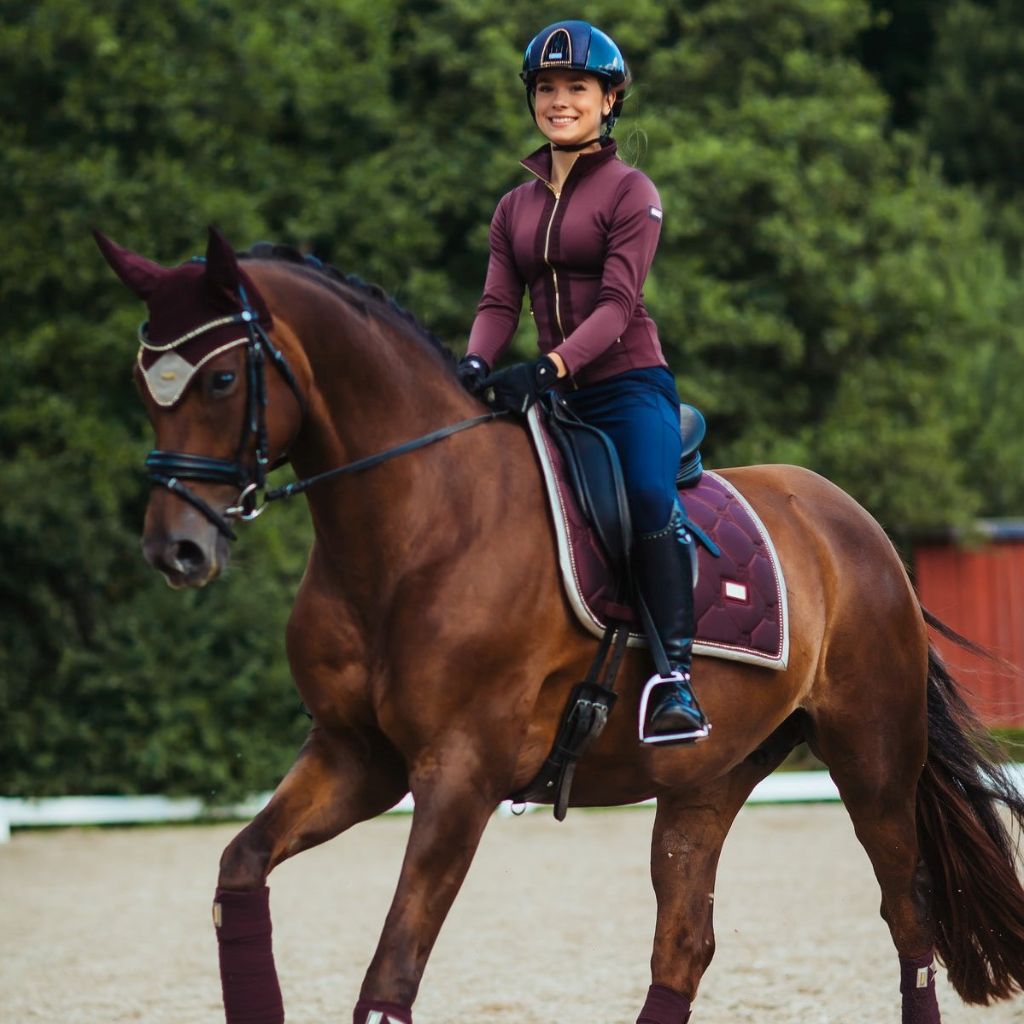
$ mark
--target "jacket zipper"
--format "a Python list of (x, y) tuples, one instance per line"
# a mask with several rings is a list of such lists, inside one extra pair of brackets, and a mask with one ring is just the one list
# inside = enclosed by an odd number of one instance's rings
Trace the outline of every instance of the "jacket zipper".
[(561, 198), (561, 193), (548, 183), (548, 185), (555, 197), (555, 201), (546, 231), (544, 253), (544, 260), (552, 274), (555, 296), (555, 316), (562, 342), (565, 342), (565, 334), (560, 315), (560, 294), (557, 274), (549, 259), (550, 237), (554, 219), (558, 209)]
[(553, 184), (531, 168), (522, 163), (522, 166), (541, 181), (551, 191), (555, 198), (555, 202), (550, 216), (546, 231), (543, 257), (544, 261), (551, 273), (552, 277), (555, 295), (555, 317), (562, 342), (565, 342), (565, 334), (560, 315), (560, 294), (557, 274), (549, 259), (550, 236), (554, 218), (557, 212), (561, 197), (561, 191), (556, 189)]

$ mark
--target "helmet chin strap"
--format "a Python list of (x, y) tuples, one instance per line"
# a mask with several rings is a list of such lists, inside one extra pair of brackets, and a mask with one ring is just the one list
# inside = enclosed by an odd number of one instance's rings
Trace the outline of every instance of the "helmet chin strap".
[(576, 144), (559, 144), (552, 141), (550, 144), (553, 150), (568, 152), (578, 152), (601, 142), (603, 139), (611, 137), (612, 130), (617, 119), (611, 114), (605, 116), (603, 123), (601, 135), (593, 138), (587, 141)]
[(592, 146), (601, 141), (601, 137), (596, 137), (587, 141), (576, 144), (558, 144), (553, 142), (549, 143), (554, 150), (566, 152), (578, 152)]

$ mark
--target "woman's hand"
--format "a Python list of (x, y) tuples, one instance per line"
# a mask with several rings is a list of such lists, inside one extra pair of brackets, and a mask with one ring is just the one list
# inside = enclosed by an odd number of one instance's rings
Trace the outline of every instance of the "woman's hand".
[(494, 408), (524, 415), (542, 394), (554, 386), (559, 375), (557, 365), (551, 357), (543, 356), (534, 361), (518, 363), (490, 375), (482, 383), (482, 398)]
[(456, 373), (460, 382), (465, 389), (475, 396), (479, 396), (484, 382), (490, 372), (488, 364), (479, 356), (470, 354), (463, 357), (456, 366)]

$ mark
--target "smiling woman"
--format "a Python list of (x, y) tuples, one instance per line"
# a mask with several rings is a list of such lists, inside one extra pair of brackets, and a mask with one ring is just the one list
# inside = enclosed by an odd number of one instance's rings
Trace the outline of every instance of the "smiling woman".
[[(522, 414), (543, 391), (556, 388), (573, 414), (610, 436), (619, 456), (636, 535), (633, 567), (657, 637), (656, 671), (644, 689), (644, 743), (686, 743), (706, 738), (711, 727), (692, 690), (690, 678), (694, 622), (692, 585), (693, 535), (674, 483), (682, 448), (679, 427), (680, 403), (655, 325), (643, 302), (643, 287), (657, 248), (663, 216), (658, 191), (644, 173), (619, 161), (611, 135), (631, 77), (619, 48), (607, 34), (584, 21), (564, 21), (543, 28), (526, 47), (521, 75), (531, 113), (547, 143), (522, 162), (535, 177), (503, 197), (491, 223), (488, 277), (459, 374), (472, 392), (493, 396), (496, 405)], [(509, 344), (517, 326), (523, 291), (529, 288), (541, 357), (485, 377)]]

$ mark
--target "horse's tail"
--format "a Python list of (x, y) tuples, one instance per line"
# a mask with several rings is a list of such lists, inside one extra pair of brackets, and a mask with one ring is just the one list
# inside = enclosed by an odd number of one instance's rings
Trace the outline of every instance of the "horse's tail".
[[(936, 936), (936, 951), (946, 967), (951, 985), (966, 1003), (981, 1004), (1008, 997), (1024, 987), (1024, 889), (1017, 873), (1018, 848), (997, 806), (1004, 805), (1017, 832), (1024, 828), (1024, 799), (1002, 767), (1006, 760), (966, 703), (957, 684), (934, 648), (929, 648), (927, 689), (928, 755), (916, 794), (920, 851), (931, 881), (931, 908)], [(962, 646), (985, 653), (925, 612), (928, 624)]]

